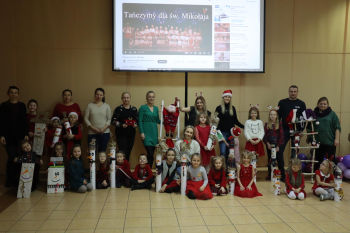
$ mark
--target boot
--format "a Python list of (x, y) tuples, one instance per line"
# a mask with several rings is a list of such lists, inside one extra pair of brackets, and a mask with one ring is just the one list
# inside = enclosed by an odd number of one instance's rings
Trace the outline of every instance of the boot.
[(140, 185), (132, 185), (131, 187), (131, 191), (135, 190), (140, 189)]

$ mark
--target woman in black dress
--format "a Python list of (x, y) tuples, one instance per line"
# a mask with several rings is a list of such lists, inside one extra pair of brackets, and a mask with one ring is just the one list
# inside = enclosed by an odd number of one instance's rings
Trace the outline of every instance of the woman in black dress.
[(196, 100), (195, 98), (195, 102), (194, 106), (187, 107), (183, 107), (182, 108), (180, 99), (177, 96), (176, 98), (177, 102), (178, 100), (180, 104), (179, 110), (181, 111), (189, 114), (189, 118), (185, 126), (190, 125), (194, 126), (194, 123), (196, 118), (199, 113), (208, 113), (206, 114), (210, 117), (211, 116), (211, 112), (207, 110), (206, 102), (203, 96), (197, 96)]

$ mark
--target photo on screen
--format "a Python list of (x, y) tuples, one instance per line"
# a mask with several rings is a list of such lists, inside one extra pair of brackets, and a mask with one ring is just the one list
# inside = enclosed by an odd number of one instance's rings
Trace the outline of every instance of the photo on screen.
[(215, 69), (230, 69), (230, 63), (228, 62), (215, 62), (214, 65)]
[(230, 32), (230, 23), (215, 23), (215, 32)]
[(151, 55), (159, 54), (168, 55), (209, 55), (212, 50), (212, 5), (185, 5), (163, 4), (145, 4), (123, 3), (123, 27), (122, 31), (123, 49), (123, 54), (138, 53), (136, 54)]
[(214, 60), (217, 61), (230, 61), (230, 52), (215, 52), (214, 55)]
[(230, 41), (230, 33), (214, 33), (214, 42), (225, 42), (229, 43)]
[(215, 51), (230, 51), (230, 43), (215, 43), (214, 47)]
[(215, 5), (214, 14), (214, 21), (217, 22), (230, 22), (230, 13), (231, 9), (230, 5)]

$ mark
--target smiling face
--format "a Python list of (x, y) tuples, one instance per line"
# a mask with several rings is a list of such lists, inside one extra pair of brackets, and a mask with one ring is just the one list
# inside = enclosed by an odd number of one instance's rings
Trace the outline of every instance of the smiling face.
[(139, 159), (139, 164), (141, 165), (145, 165), (148, 161), (146, 155), (141, 155)]
[(81, 148), (79, 147), (75, 147), (73, 150), (73, 155), (78, 161), (81, 155)]
[(116, 159), (118, 163), (118, 164), (122, 164), (124, 161), (124, 155), (120, 153), (117, 153), (116, 155)]
[(252, 120), (256, 120), (257, 118), (257, 112), (254, 110), (252, 110), (250, 114), (250, 116)]
[(187, 128), (184, 133), (184, 138), (187, 140), (189, 140), (193, 138), (194, 132), (192, 128)]
[(202, 110), (204, 105), (202, 100), (201, 99), (197, 99), (196, 104), (197, 110), (201, 111)]
[[(230, 100), (231, 100), (231, 96), (225, 96), (223, 97), (224, 101), (225, 104), (229, 104)], [(222, 52), (222, 54), (223, 54), (223, 53)]]
[(329, 106), (328, 101), (326, 100), (322, 100), (324, 101), (320, 101), (317, 106), (318, 106), (319, 110), (321, 111), (325, 111)]
[(123, 94), (121, 100), (122, 98), (123, 105), (129, 105), (130, 101), (130, 97), (129, 93), (125, 93)]
[(199, 156), (193, 155), (191, 161), (192, 167), (196, 169), (197, 168), (200, 166), (201, 160)]
[(216, 159), (214, 165), (216, 170), (220, 170), (222, 166), (222, 162), (218, 159)]
[(147, 97), (146, 100), (147, 98), (147, 103), (153, 105), (154, 103), (155, 98), (155, 94), (153, 93), (148, 93)]
[(97, 102), (101, 102), (104, 97), (104, 93), (101, 91), (96, 91), (95, 96), (95, 101)]
[(18, 95), (19, 93), (17, 89), (10, 89), (7, 94), (9, 98), (9, 100), (16, 101), (18, 99)]
[(276, 111), (272, 110), (272, 112), (271, 110), (269, 116), (272, 122), (276, 122), (277, 116), (277, 115)]
[(71, 126), (74, 125), (77, 120), (77, 119), (76, 115), (73, 115), (73, 114), (69, 116), (69, 122)]
[(106, 162), (106, 154), (104, 153), (100, 153), (99, 156), (99, 162), (102, 164)]
[(63, 151), (63, 149), (61, 145), (56, 145), (55, 147), (55, 151), (56, 157), (62, 157)]
[(167, 162), (172, 163), (174, 161), (175, 157), (175, 155), (174, 151), (168, 151), (166, 157)]
[(201, 117), (200, 115), (199, 122), (202, 124), (206, 124), (207, 118), (206, 117), (202, 115)]
[(30, 104), (29, 102), (28, 109), (30, 113), (35, 113), (37, 110), (37, 104), (35, 102), (31, 102)]
[(62, 96), (64, 104), (65, 103), (70, 103), (72, 98), (72, 96), (70, 92), (69, 91), (65, 91)]
[(21, 149), (22, 147), (22, 151), (26, 152), (30, 152), (31, 150), (31, 145), (27, 142), (23, 144), (22, 143)]

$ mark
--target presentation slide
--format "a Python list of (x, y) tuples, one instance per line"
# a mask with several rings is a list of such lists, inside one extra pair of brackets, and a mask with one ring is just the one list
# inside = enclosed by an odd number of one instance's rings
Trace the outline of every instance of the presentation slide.
[(159, 0), (152, 1), (134, 0), (114, 0), (113, 30), (113, 71), (137, 71), (212, 72), (264, 72), (264, 0), (180, 0), (167, 4)]

